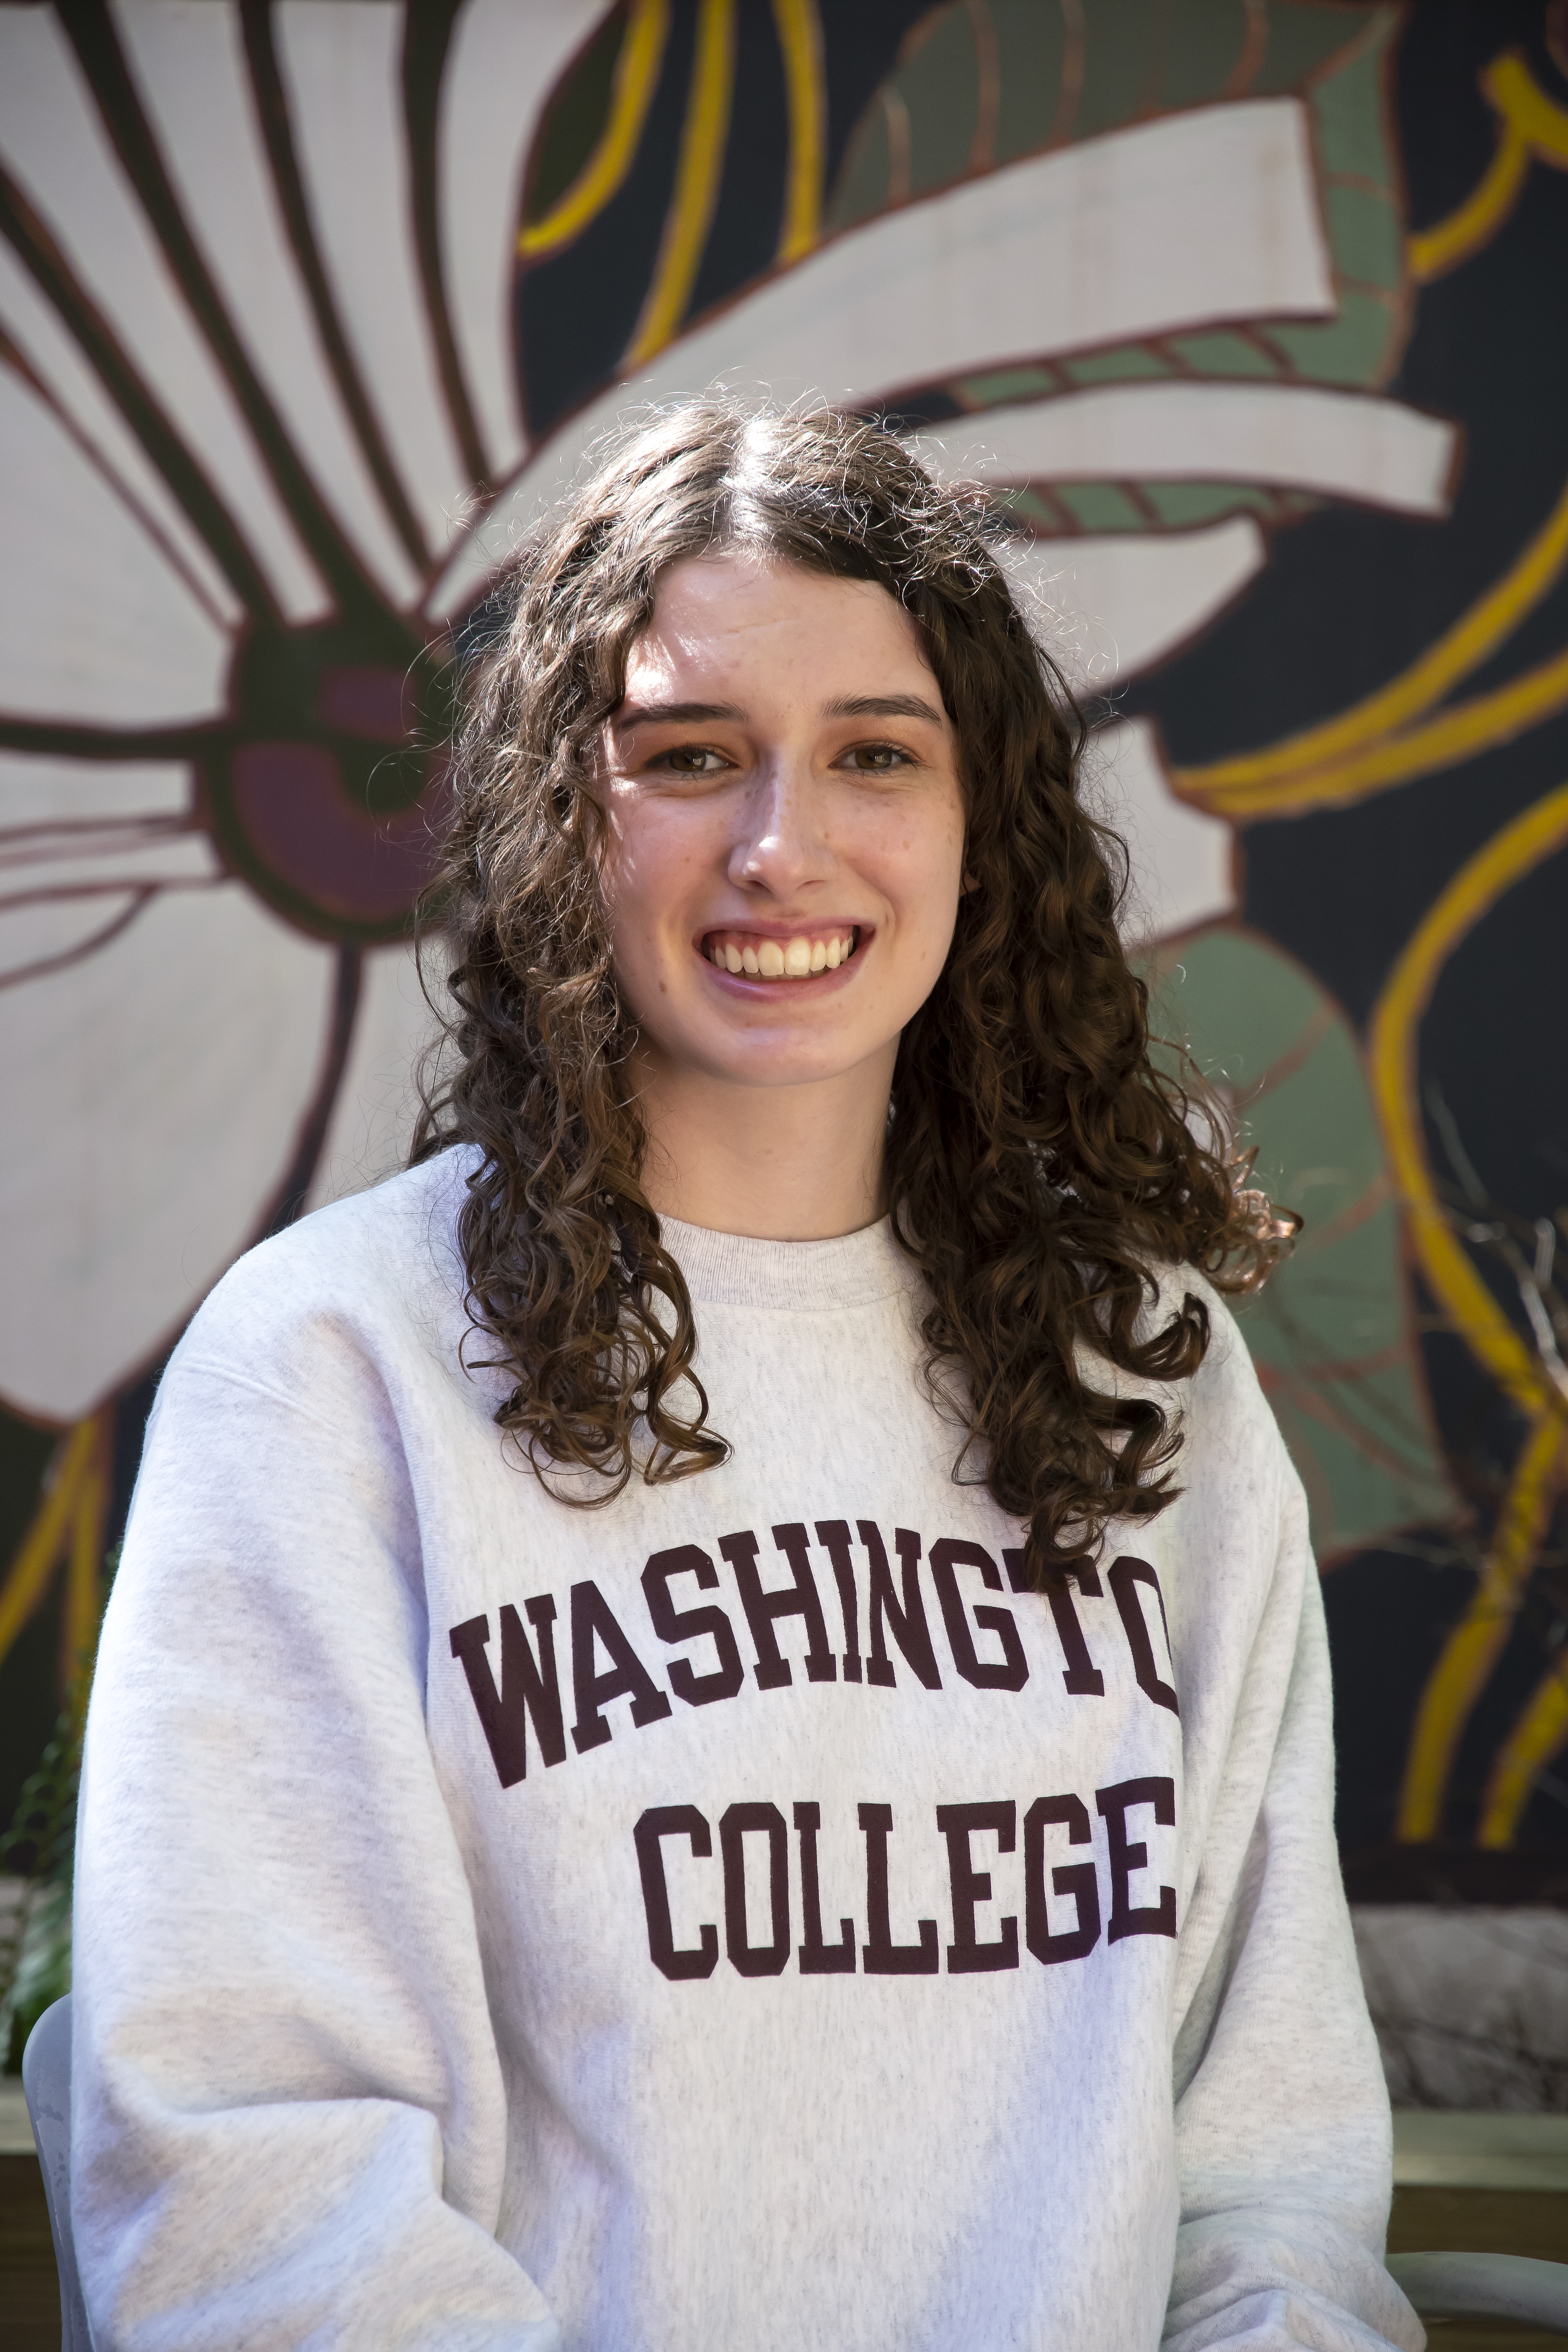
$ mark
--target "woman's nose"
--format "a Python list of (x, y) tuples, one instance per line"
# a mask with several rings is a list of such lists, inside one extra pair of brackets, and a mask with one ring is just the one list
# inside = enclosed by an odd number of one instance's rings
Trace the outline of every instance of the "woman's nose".
[(803, 776), (795, 763), (782, 758), (758, 777), (741, 803), (741, 822), (728, 868), (731, 882), (782, 898), (809, 883), (826, 879), (833, 865), (820, 795), (809, 776)]

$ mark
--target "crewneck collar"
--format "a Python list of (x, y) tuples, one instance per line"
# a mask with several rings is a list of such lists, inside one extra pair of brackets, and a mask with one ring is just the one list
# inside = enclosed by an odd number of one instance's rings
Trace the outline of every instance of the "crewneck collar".
[(826, 1240), (785, 1242), (721, 1233), (661, 1216), (661, 1236), (680, 1266), (693, 1302), (802, 1313), (825, 1312), (867, 1305), (913, 1287), (920, 1280), (918, 1269), (894, 1241), (889, 1218), (848, 1234)]

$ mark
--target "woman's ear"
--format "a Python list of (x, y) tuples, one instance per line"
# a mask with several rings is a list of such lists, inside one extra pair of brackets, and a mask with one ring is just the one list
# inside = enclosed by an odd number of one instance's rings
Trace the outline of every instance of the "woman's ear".
[(963, 894), (968, 895), (980, 887), (979, 879), (965, 866), (962, 875), (961, 887)]

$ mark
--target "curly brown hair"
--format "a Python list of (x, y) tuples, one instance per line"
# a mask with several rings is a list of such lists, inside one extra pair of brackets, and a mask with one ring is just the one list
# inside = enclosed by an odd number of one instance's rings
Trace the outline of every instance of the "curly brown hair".
[(647, 1136), (626, 1066), (635, 1030), (617, 987), (596, 877), (604, 829), (597, 755), (603, 727), (622, 698), (627, 646), (649, 621), (660, 574), (680, 559), (733, 547), (888, 590), (916, 622), (960, 749), (969, 879), (944, 971), (899, 1045), (886, 1149), (885, 1192), (894, 1234), (925, 1276), (927, 1381), (955, 1407), (966, 1433), (954, 1467), (1028, 1526), (1026, 1559), (1039, 1580), (1096, 1549), (1109, 1518), (1147, 1519), (1173, 1500), (1177, 1419), (1151, 1398), (1106, 1396), (1083, 1374), (1080, 1349), (1140, 1380), (1166, 1383), (1193, 1373), (1209, 1344), (1209, 1317), (1196, 1294), (1152, 1328), (1161, 1265), (1196, 1265), (1225, 1290), (1252, 1286), (1279, 1246), (1265, 1206), (1188, 1120), (1194, 1092), (1151, 1060), (1145, 985), (1130, 969), (1116, 928), (1126, 856), (1077, 796), (1084, 719), (1013, 601), (984, 505), (938, 487), (891, 432), (851, 415), (783, 412), (713, 396), (654, 414), (614, 441), (584, 487), (512, 557), (491, 604), (484, 648), (470, 657), (455, 759), (455, 809), (436, 902), (451, 959), (444, 1075), (427, 1084), (412, 1159), (459, 1143), (478, 1150), (458, 1222), (469, 1318), (513, 1385), (496, 1418), (563, 1500), (608, 1501), (637, 1474), (651, 1483), (705, 1470), (727, 1456), (694, 1369), (697, 1334), (689, 1293), (639, 1181)]

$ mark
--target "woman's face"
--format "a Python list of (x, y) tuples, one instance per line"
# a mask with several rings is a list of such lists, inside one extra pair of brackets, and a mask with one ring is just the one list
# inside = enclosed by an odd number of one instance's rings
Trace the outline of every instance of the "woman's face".
[(912, 621), (885, 590), (728, 551), (677, 563), (662, 576), (650, 625), (629, 649), (624, 701), (605, 730), (605, 899), (617, 975), (652, 1069), (754, 1086), (805, 1084), (860, 1070), (887, 1084), (900, 1032), (930, 993), (949, 951), (962, 881), (964, 817), (952, 730)]

